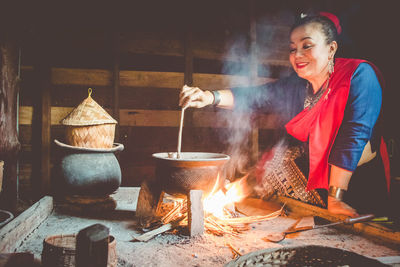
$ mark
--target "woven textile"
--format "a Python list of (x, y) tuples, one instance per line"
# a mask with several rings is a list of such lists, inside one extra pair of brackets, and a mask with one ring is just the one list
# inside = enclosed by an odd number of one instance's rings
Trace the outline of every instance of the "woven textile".
[(303, 174), (294, 161), (298, 157), (301, 155), (301, 151), (299, 147), (294, 147), (288, 148), (285, 146), (277, 146), (274, 150), (274, 154), (270, 160), (266, 160), (260, 167), (262, 168), (261, 177), (259, 177), (261, 183), (257, 189), (257, 193), (264, 198), (268, 198), (275, 194), (287, 196), (308, 203), (325, 207), (325, 205), (319, 194), (314, 190), (306, 191), (307, 179)]

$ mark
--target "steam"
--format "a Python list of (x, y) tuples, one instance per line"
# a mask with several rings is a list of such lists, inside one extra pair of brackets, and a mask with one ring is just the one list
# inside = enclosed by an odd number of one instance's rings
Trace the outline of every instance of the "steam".
[[(235, 100), (235, 107), (231, 112), (219, 111), (218, 116), (228, 128), (227, 132), (220, 137), (227, 148), (226, 152), (231, 158), (228, 164), (228, 169), (227, 178), (232, 180), (239, 176), (240, 177), (246, 175), (255, 165), (257, 158), (252, 155), (252, 147), (259, 144), (253, 144), (251, 136), (258, 134), (254, 119), (256, 115), (254, 108), (259, 106), (264, 102), (268, 100), (265, 95), (261, 96), (260, 90), (248, 90), (244, 92), (248, 97), (244, 96), (240, 102)], [(255, 81), (251, 79), (251, 70), (257, 67), (257, 77), (261, 71), (263, 77), (270, 77), (271, 75), (268, 65), (263, 65), (257, 60), (251, 60), (252, 53), (251, 49), (258, 49), (257, 46), (253, 46), (249, 45), (248, 33), (233, 35), (226, 48), (226, 58), (230, 58), (237, 59), (236, 62), (230, 61), (225, 61), (223, 68), (223, 73), (238, 76), (248, 77), (246, 83), (239, 84), (233, 80), (230, 81), (229, 88), (241, 86), (245, 87), (254, 85)], [(258, 38), (257, 43), (262, 46), (267, 44), (270, 46), (276, 36), (274, 27), (268, 26), (271, 25), (269, 17), (259, 20), (258, 25), (262, 23), (262, 27), (258, 27), (257, 34)], [(256, 55), (264, 57), (269, 57), (270, 53), (264, 49), (261, 54), (257, 51)], [(288, 14), (283, 14), (287, 24)], [(281, 73), (273, 75), (280, 77)], [(274, 25), (278, 25), (275, 20)], [(260, 155), (264, 151), (259, 151)]]

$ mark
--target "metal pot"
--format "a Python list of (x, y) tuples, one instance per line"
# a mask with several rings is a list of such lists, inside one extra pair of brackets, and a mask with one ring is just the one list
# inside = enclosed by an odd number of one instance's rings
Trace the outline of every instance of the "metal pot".
[(181, 152), (181, 158), (171, 157), (172, 153), (163, 152), (165, 153), (156, 153), (152, 155), (156, 163), (156, 183), (161, 187), (164, 192), (175, 195), (183, 195), (194, 189), (201, 190), (206, 194), (211, 192), (219, 176), (218, 185), (219, 188), (225, 182), (225, 172), (224, 165), (230, 158), (228, 155), (216, 153), (196, 152)]
[(59, 158), (57, 163), (58, 173), (54, 186), (57, 192), (63, 195), (108, 195), (118, 189), (121, 183), (121, 170), (117, 159), (113, 153), (124, 150), (124, 145), (115, 143), (113, 147), (109, 149), (89, 148), (76, 147), (65, 144), (55, 140), (60, 150)]

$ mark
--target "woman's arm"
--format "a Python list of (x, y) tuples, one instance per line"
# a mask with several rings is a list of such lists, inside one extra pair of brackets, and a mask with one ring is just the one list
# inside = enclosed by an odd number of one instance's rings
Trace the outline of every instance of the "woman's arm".
[[(342, 124), (340, 128), (331, 152), (329, 158), (330, 170), (329, 185), (343, 190), (347, 190), (353, 171), (360, 165), (367, 162), (373, 158), (375, 154), (372, 152), (370, 140), (372, 135), (375, 124), (380, 113), (382, 94), (380, 85), (374, 71), (371, 66), (366, 63), (361, 63), (353, 75), (351, 82), (350, 92)], [(353, 216), (357, 215), (354, 209), (338, 199), (328, 196), (328, 210), (334, 213), (338, 213)]]
[[(330, 180), (329, 185), (335, 188), (339, 188), (343, 190), (347, 190), (352, 174), (352, 172), (341, 168), (331, 164), (330, 173)], [(347, 215), (353, 217), (358, 216), (357, 212), (352, 208), (348, 205), (339, 199), (328, 195), (328, 210), (335, 214), (342, 214)]]
[[(191, 107), (200, 108), (210, 105), (214, 104), (215, 100), (215, 95), (212, 91), (204, 90), (204, 91), (197, 87), (190, 87), (185, 85), (182, 89), (180, 95), (179, 105), (183, 108)], [(230, 90), (219, 90), (215, 93), (219, 95), (220, 99), (217, 106), (223, 108), (233, 108), (234, 104), (234, 96)]]

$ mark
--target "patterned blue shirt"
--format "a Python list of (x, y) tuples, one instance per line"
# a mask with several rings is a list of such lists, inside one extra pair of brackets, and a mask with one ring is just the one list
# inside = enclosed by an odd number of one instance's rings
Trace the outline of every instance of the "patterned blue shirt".
[[(379, 144), (380, 133), (375, 129), (375, 125), (379, 116), (382, 102), (382, 90), (376, 75), (372, 67), (367, 63), (361, 63), (355, 71), (352, 76), (348, 100), (346, 106), (342, 124), (339, 130), (330, 154), (328, 163), (350, 171), (354, 171), (362, 154), (363, 149), (368, 141), (371, 141), (372, 150), (375, 151)], [(267, 113), (272, 112), (280, 115), (281, 119), (280, 123), (283, 130), (284, 125), (300, 112), (302, 111), (306, 94), (306, 87), (307, 81), (299, 77), (294, 73), (288, 77), (280, 79), (275, 82), (253, 87), (239, 87), (231, 89), (235, 100), (235, 110), (249, 112), (256, 112)]]
[(374, 70), (368, 63), (361, 63), (352, 76), (348, 100), (346, 106), (343, 120), (329, 157), (329, 164), (337, 166), (350, 171), (354, 171), (362, 154), (364, 148), (367, 142), (371, 140), (373, 150), (376, 150), (377, 143), (374, 127), (380, 113), (382, 101), (382, 90)]

